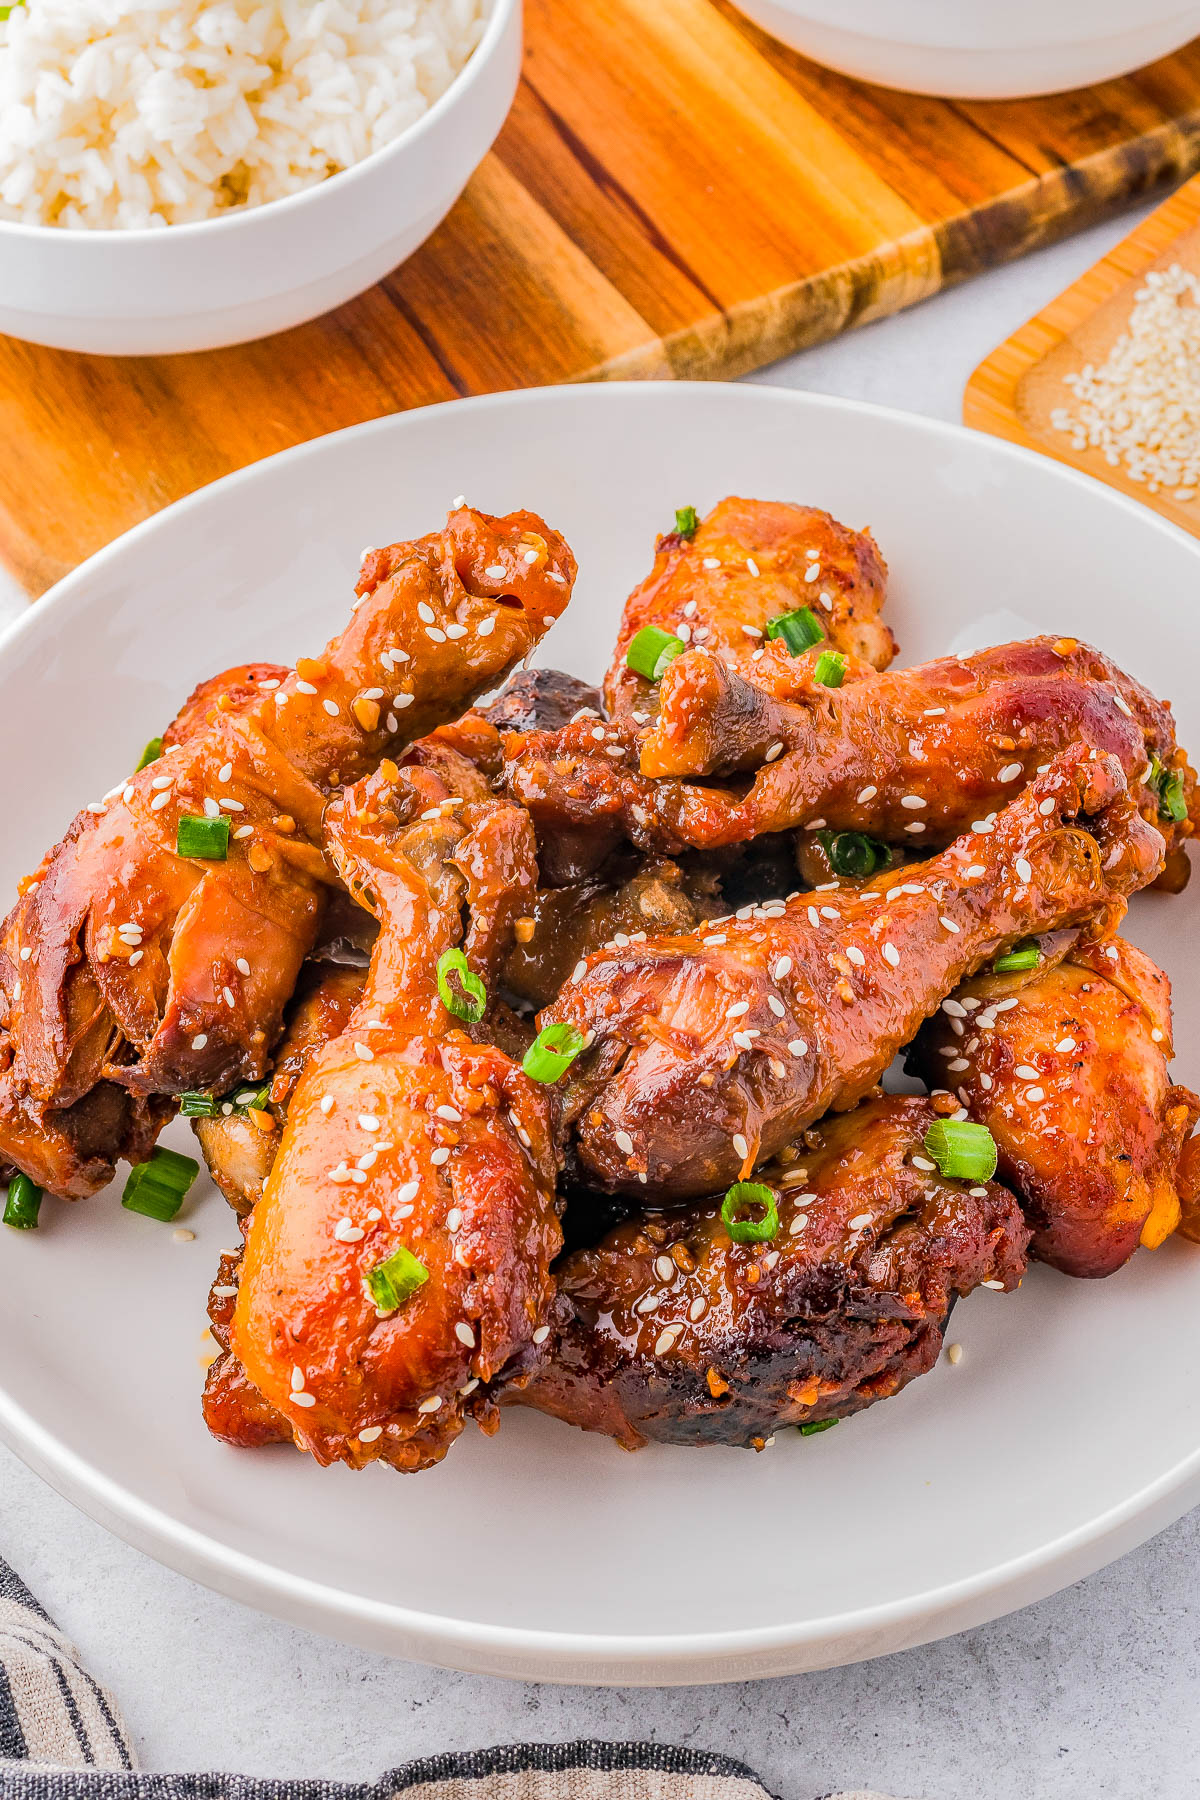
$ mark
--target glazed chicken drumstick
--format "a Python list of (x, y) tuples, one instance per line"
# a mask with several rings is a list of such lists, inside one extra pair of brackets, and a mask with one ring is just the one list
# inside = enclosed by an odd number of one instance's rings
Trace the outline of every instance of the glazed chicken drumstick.
[(606, 706), (613, 716), (656, 707), (655, 685), (626, 664), (627, 650), (638, 632), (648, 626), (742, 663), (762, 644), (770, 620), (806, 606), (818, 617), (830, 645), (876, 668), (885, 668), (896, 653), (895, 640), (878, 616), (885, 597), (887, 569), (869, 532), (850, 531), (824, 512), (804, 506), (731, 497), (719, 502), (701, 523), (687, 508), (678, 521), (684, 527), (659, 538), (652, 572), (628, 597), (604, 691)]
[(712, 1193), (748, 1171), (833, 1107), (844, 1109), (863, 1096), (947, 993), (1006, 944), (1033, 932), (1123, 913), (1125, 896), (1152, 881), (1162, 864), (1163, 837), (1137, 813), (1117, 762), (1078, 746), (1061, 754), (987, 829), (965, 835), (941, 856), (849, 894), (802, 895), (681, 936), (605, 950), (582, 963), (541, 1023), (570, 1023), (589, 1043), (571, 1070), (563, 1117), (567, 1142), (588, 1177), (604, 1188), (676, 1199)]
[(211, 1415), (229, 1430), (226, 1383), (242, 1378), (318, 1460), (419, 1469), (441, 1458), (469, 1415), (487, 1424), (495, 1414), (488, 1385), (542, 1330), (551, 1295), (549, 1265), (561, 1244), (546, 1093), (499, 1050), (464, 1030), (457, 1013), (479, 1018), (478, 982), (492, 977), (537, 879), (534, 839), (526, 815), (509, 803), (453, 796), (435, 771), (384, 762), (377, 773), (329, 804), (325, 825), (338, 874), (381, 923), (363, 994), (339, 1036), (308, 1060), (290, 1102), (282, 1143), (249, 1226), (229, 1339), (239, 1373), (224, 1365), (213, 1373)]
[(982, 971), (956, 990), (924, 1027), (909, 1056), (909, 1067), (931, 1086), (951, 1089), (973, 1119), (988, 1127), (999, 1149), (999, 1176), (1017, 1191), (1033, 1229), (1033, 1254), (1070, 1275), (1102, 1277), (1120, 1267), (1140, 1244), (1156, 1248), (1176, 1227), (1180, 1218), (1180, 1160), (1200, 1112), (1200, 1098), (1170, 1082), (1171, 1018), (1169, 981), (1148, 956), (1121, 938), (1072, 945), (1060, 961), (1011, 972)]
[(339, 638), (244, 705), (189, 712), (186, 737), (78, 818), (25, 887), (0, 939), (0, 1156), (58, 1194), (76, 1198), (108, 1182), (118, 1156), (141, 1157), (167, 1111), (155, 1098), (195, 1089), (218, 1091), (260, 1074), (322, 914), (329, 874), (321, 847), (321, 813), (327, 793), (373, 769), (385, 753), (451, 718), (530, 650), (568, 601), (575, 570), (568, 546), (531, 513), (494, 519), (461, 507), (441, 532), (365, 555), (352, 619)]
[(505, 1403), (531, 1406), (634, 1449), (649, 1441), (688, 1445), (729, 1444), (763, 1449), (777, 1429), (842, 1418), (898, 1391), (935, 1364), (953, 1301), (981, 1284), (1012, 1290), (1023, 1276), (1028, 1231), (1014, 1197), (1002, 1186), (945, 1179), (923, 1151), (924, 1136), (936, 1117), (927, 1099), (883, 1097), (826, 1120), (757, 1177), (772, 1193), (778, 1221), (771, 1237), (733, 1242), (718, 1199), (630, 1219), (589, 1249), (575, 1251), (560, 1262), (552, 1332), (532, 1370), (505, 1393)]
[[(816, 652), (793, 658), (780, 643), (769, 645), (751, 669), (730, 670), (719, 658), (695, 651), (679, 656), (662, 675), (658, 718), (644, 731), (626, 719), (605, 725), (583, 719), (558, 732), (515, 735), (506, 740), (506, 785), (530, 809), (541, 836), (569, 833), (589, 821), (593, 842), (607, 830), (609, 845), (624, 835), (645, 851), (672, 856), (685, 847), (711, 849), (790, 829), (855, 831), (912, 849), (938, 848), (1006, 804), (1052, 755), (1077, 740), (1117, 758), (1147, 812), (1173, 841), (1188, 836), (1199, 813), (1193, 772), (1177, 748), (1171, 712), (1103, 655), (1081, 644), (1046, 637), (882, 674), (867, 672), (835, 689), (816, 681)], [(692, 779), (717, 775), (724, 786)]]

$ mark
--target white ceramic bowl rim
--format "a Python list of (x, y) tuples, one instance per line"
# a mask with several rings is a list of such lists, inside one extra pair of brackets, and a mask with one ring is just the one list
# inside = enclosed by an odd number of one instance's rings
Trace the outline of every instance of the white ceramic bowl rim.
[[(893, 1601), (793, 1623), (722, 1631), (627, 1636), (493, 1625), (367, 1599), (270, 1564), (212, 1539), (136, 1496), (65, 1445), (0, 1388), (0, 1432), (42, 1476), (100, 1520), (120, 1520), (138, 1546), (171, 1543), (181, 1556), (177, 1566), (221, 1591), (277, 1602), (282, 1616), (289, 1616), (300, 1597), (336, 1636), (347, 1617), (428, 1643), (434, 1637), (475, 1657), (482, 1647), (512, 1657), (554, 1656), (625, 1664), (630, 1671), (669, 1658), (684, 1681), (689, 1663), (754, 1656), (909, 1622), (919, 1626), (942, 1612), (1000, 1590), (1120, 1531), (1123, 1526), (1162, 1503), (1200, 1472), (1200, 1445), (1159, 1476), (1084, 1524), (975, 1574)], [(0, 636), (0, 655), (24, 632), (42, 628), (49, 609), (142, 535), (156, 531), (166, 517), (203, 503), (212, 490), (251, 480), (264, 466), (260, 462), (223, 478), (146, 520), (88, 559)], [(939, 440), (950, 450), (979, 437), (967, 428), (864, 402), (823, 395), (757, 388), (757, 403), (858, 415), (867, 423), (886, 419)], [(1197, 548), (1187, 534), (1136, 502), (1067, 467), (1001, 440), (990, 440), (991, 453), (1040, 469), (1048, 482), (1082, 487), (1139, 520), (1141, 529), (1165, 534)], [(541, 388), (451, 401), (413, 412), (539, 405), (559, 391)], [(268, 463), (299, 462), (335, 438), (355, 433), (366, 435), (395, 427), (394, 414), (278, 452)], [(620, 406), (626, 389), (678, 391), (680, 383), (610, 383), (590, 387), (591, 404)]]
[(490, 10), (483, 36), (458, 74), (435, 103), (397, 138), (348, 167), (291, 194), (254, 206), (231, 209), (213, 218), (165, 226), (131, 228), (102, 227), (74, 229), (0, 219), (0, 242), (5, 238), (41, 239), (51, 234), (81, 244), (98, 242), (110, 248), (114, 243), (174, 240), (245, 229), (266, 212), (274, 216), (284, 209), (294, 211), (332, 189), (344, 190), (351, 182), (435, 128), (445, 112), (467, 96), (522, 0), (490, 0)]

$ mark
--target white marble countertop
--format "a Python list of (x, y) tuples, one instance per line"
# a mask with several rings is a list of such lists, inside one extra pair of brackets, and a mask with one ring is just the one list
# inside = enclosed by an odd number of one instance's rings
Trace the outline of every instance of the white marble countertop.
[[(783, 1800), (805, 1800), (836, 1787), (866, 1786), (930, 1800), (1098, 1800), (1102, 1796), (1191, 1800), (1200, 1756), (1200, 1511), (1089, 1581), (1004, 1620), (936, 1644), (863, 1665), (790, 1679), (690, 1690), (605, 1690), (536, 1686), (440, 1672), (341, 1647), (253, 1613), (162, 1569), (85, 1519), (6, 1452), (0, 1451), (0, 1547), (115, 1691), (134, 1732), (144, 1766), (159, 1769), (213, 1768), (286, 1776), (366, 1778), (413, 1756), (522, 1739), (649, 1738), (722, 1752), (752, 1764)], [(979, 359), (1107, 249), (1133, 223), (1128, 217), (759, 375), (755, 380), (857, 397), (957, 420), (964, 382)], [(23, 604), (14, 590), (0, 588), (0, 622)], [(892, 1530), (903, 1555), (903, 1522), (890, 1520), (882, 1498), (880, 1530)]]

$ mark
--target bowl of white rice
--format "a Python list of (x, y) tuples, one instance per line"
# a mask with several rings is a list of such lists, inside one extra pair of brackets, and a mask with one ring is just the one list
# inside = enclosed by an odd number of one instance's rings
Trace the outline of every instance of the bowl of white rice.
[(0, 332), (59, 348), (114, 355), (194, 351), (254, 339), (304, 322), (359, 294), (408, 257), (445, 216), (496, 138), (516, 91), (521, 57), (521, 0), (24, 0), (0, 12)]

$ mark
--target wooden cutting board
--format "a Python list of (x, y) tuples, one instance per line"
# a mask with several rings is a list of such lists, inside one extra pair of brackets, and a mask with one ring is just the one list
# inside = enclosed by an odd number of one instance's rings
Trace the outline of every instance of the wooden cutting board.
[(1186, 499), (1186, 490), (1161, 488), (1156, 492), (1144, 481), (1132, 480), (1123, 462), (1112, 465), (1097, 447), (1074, 448), (1073, 435), (1056, 427), (1053, 415), (1060, 407), (1071, 413), (1077, 401), (1063, 378), (1088, 366), (1100, 368), (1119, 337), (1125, 332), (1136, 293), (1148, 272), (1177, 265), (1200, 278), (1200, 179), (1197, 175), (1143, 221), (1110, 252), (982, 362), (970, 378), (964, 396), (964, 418), (968, 424), (1057, 458), (1141, 501), (1186, 530), (1200, 537), (1200, 493)]
[(903, 306), (1071, 230), (1200, 166), (1200, 42), (1128, 79), (1074, 94), (1022, 103), (948, 103), (869, 87), (821, 70), (762, 36), (721, 0), (528, 0), (526, 77), (504, 134), (443, 227), (406, 265), (365, 296), (315, 324), (236, 350), (145, 360), (69, 356), (0, 338), (0, 554), (33, 594), (148, 513), (232, 469), (311, 436), (388, 412), (460, 395), (583, 378), (731, 376)]

